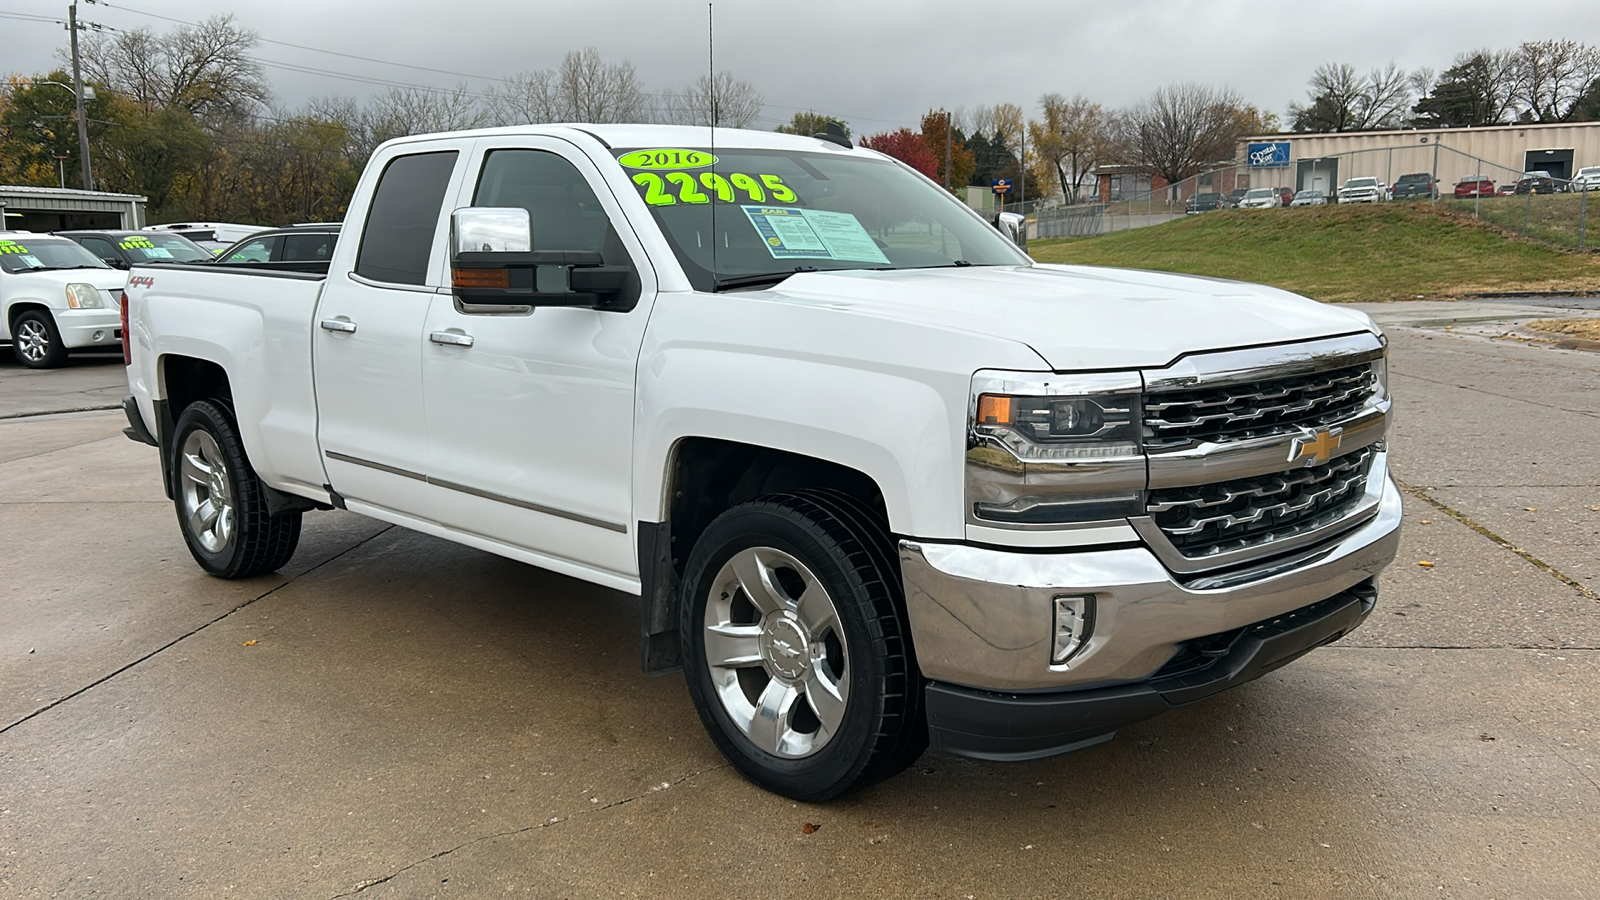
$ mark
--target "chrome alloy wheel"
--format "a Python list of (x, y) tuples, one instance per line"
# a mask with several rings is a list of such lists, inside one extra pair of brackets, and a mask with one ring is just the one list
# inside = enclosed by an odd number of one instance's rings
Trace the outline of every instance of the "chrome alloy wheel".
[(44, 361), (49, 351), (50, 337), (44, 324), (36, 318), (28, 318), (21, 322), (15, 335), (16, 347), (28, 362), (36, 364)]
[(835, 603), (817, 577), (796, 557), (768, 546), (741, 549), (722, 567), (712, 584), (704, 615), (704, 644), (712, 685), (732, 723), (762, 751), (784, 758), (803, 758), (820, 750), (842, 727), (849, 694), (848, 652)]
[(197, 428), (189, 433), (182, 448), (180, 461), (183, 510), (187, 526), (194, 538), (210, 553), (219, 553), (226, 549), (233, 539), (236, 527), (234, 499), (232, 495), (227, 462), (217, 441), (207, 431)]

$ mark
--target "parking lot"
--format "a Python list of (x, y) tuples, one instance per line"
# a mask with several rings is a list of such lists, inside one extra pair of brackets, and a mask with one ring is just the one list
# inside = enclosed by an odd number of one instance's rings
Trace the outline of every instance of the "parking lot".
[(1600, 453), (1600, 355), (1519, 340), (1516, 321), (1566, 314), (1593, 301), (1371, 305), (1392, 338), (1391, 381), (1399, 402), (1391, 458), (1408, 494), (1403, 546), (1369, 622), (1349, 638), (1243, 687), (1122, 732), (1111, 743), (1048, 761), (1004, 766), (929, 756), (903, 775), (840, 801), (811, 807), (761, 792), (729, 769), (705, 735), (678, 676), (645, 677), (637, 664), (638, 599), (342, 512), (310, 513), (298, 556), (280, 574), (232, 583), (206, 577), (190, 560), (162, 491), (154, 450), (123, 438), (120, 410), (42, 414), (114, 405), (122, 394), (120, 357), (86, 357), (64, 370), (37, 372), (0, 364), (0, 897), (800, 896), (1176, 898), (1304, 897), (1600, 898)]

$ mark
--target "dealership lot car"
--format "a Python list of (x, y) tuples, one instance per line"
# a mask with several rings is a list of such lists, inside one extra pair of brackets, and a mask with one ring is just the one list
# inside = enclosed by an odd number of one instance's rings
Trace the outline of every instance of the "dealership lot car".
[(1571, 190), (1578, 191), (1600, 190), (1600, 166), (1582, 167), (1575, 173), (1571, 182)]
[(51, 368), (63, 365), (70, 349), (116, 346), (122, 334), (119, 296), (127, 275), (103, 262), (80, 245), (65, 238), (26, 232), (0, 232), (0, 340), (10, 341), (17, 361), (28, 368)]
[(1223, 194), (1215, 192), (1206, 192), (1194, 195), (1188, 202), (1185, 209), (1186, 214), (1192, 214), (1229, 208), (1228, 200)]
[(1257, 209), (1276, 208), (1281, 205), (1279, 190), (1271, 188), (1250, 189), (1239, 203), (1239, 208), (1246, 209)]
[(1526, 194), (1554, 194), (1561, 190), (1561, 184), (1546, 171), (1533, 171), (1525, 174), (1515, 184), (1514, 193), (1519, 195)]
[(1392, 200), (1423, 199), (1433, 199), (1438, 197), (1438, 190), (1437, 185), (1432, 175), (1428, 173), (1414, 173), (1403, 175), (1396, 181), (1391, 190), (1390, 195)]
[(306, 225), (266, 231), (255, 234), (218, 254), (216, 264), (226, 266), (247, 266), (260, 269), (291, 271), (325, 271), (337, 242), (341, 225)]
[(1302, 190), (1295, 194), (1289, 205), (1293, 207), (1322, 206), (1327, 204), (1327, 199), (1321, 190)]
[(171, 263), (188, 263), (209, 262), (213, 257), (212, 253), (179, 234), (163, 232), (121, 231), (63, 231), (56, 234), (74, 241), (114, 268), (127, 269), (135, 265)]
[(350, 226), (321, 272), (231, 271), (220, 265), (134, 269), (128, 284), (128, 434), (156, 448), (182, 539), (203, 571), (230, 580), (277, 570), (295, 553), (303, 511), (331, 505), (641, 596), (641, 660), (651, 672), (682, 666), (689, 694), (715, 746), (752, 782), (794, 799), (822, 801), (904, 770), (927, 748), (991, 761), (1035, 759), (1108, 741), (1119, 728), (1254, 679), (1360, 627), (1377, 603), (1377, 574), (1395, 557), (1402, 502), (1387, 468), (1388, 340), (1367, 315), (1269, 288), (1166, 274), (1037, 264), (1019, 249), (1020, 215), (991, 224), (914, 169), (831, 132), (817, 137), (717, 129), (662, 126), (550, 125), (401, 138), (377, 148), (350, 205)]

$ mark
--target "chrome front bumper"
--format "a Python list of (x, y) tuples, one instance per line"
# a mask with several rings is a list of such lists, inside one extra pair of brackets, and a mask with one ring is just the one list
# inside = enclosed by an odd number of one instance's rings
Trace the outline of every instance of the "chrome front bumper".
[[(1322, 601), (1376, 576), (1396, 555), (1402, 498), (1379, 459), (1369, 491), (1378, 495), (1378, 512), (1360, 526), (1321, 545), (1231, 572), (1180, 582), (1146, 546), (1076, 552), (1018, 552), (970, 545), (901, 540), (900, 554), (908, 612), (920, 670), (931, 681), (996, 691), (1037, 691), (1131, 682), (1147, 678), (1174, 656), (1182, 642), (1252, 624)], [(1054, 597), (1093, 595), (1093, 624), (1087, 644), (1063, 665), (1052, 665)]]

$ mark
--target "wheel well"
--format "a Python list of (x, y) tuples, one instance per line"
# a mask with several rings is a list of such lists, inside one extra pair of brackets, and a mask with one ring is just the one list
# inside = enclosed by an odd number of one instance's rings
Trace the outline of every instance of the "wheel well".
[(160, 369), (162, 385), (171, 414), (175, 418), (192, 403), (201, 400), (220, 400), (232, 407), (231, 387), (225, 370), (217, 363), (195, 358), (169, 355), (162, 358)]
[(640, 524), (639, 544), (642, 590), (642, 662), (646, 672), (666, 671), (679, 665), (677, 622), (678, 587), (686, 561), (698, 538), (718, 515), (734, 506), (770, 493), (807, 489), (833, 489), (856, 498), (888, 522), (882, 491), (869, 475), (837, 463), (775, 449), (710, 438), (686, 438), (674, 448), (666, 489), (667, 507), (665, 522)]
[(6, 321), (8, 333), (15, 335), (15, 323), (22, 314), (30, 310), (39, 310), (44, 311), (48, 314), (49, 308), (46, 304), (35, 302), (19, 302), (14, 304), (7, 310)]

